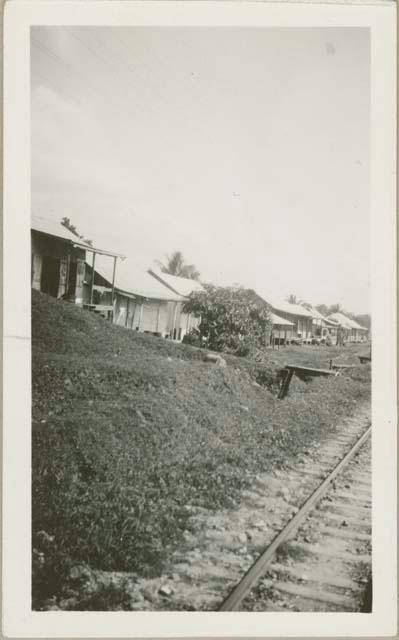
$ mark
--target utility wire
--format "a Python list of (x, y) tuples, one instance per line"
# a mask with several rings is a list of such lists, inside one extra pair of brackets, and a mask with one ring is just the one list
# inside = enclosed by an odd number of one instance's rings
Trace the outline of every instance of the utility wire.
[(69, 28), (64, 26), (61, 28), (67, 33), (74, 38), (86, 49), (96, 58), (103, 64), (105, 63), (108, 67), (110, 66), (108, 60), (98, 55), (98, 53), (83, 40), (74, 32)]
[[(108, 65), (112, 70), (114, 70), (108, 59), (110, 57), (118, 64), (123, 66), (127, 71), (131, 72), (133, 68), (131, 68), (126, 60), (118, 56), (114, 52), (109, 56), (110, 47), (105, 47), (108, 49), (108, 53), (104, 54), (109, 57), (104, 58), (100, 55), (86, 42), (68, 27), (63, 27), (64, 30), (71, 35), (77, 40), (88, 50), (96, 57), (101, 61)], [(95, 40), (100, 47), (104, 48), (104, 45), (94, 33), (93, 35), (93, 28), (90, 32), (90, 36)]]
[(86, 86), (98, 97), (102, 100), (104, 99), (104, 95), (103, 95), (84, 77), (80, 74), (76, 72), (74, 68), (65, 60), (57, 54), (51, 49), (47, 47), (41, 43), (32, 38), (31, 37), (31, 41), (33, 45), (46, 55), (47, 55), (53, 59), (57, 62), (62, 64), (67, 70), (69, 76), (73, 81), (76, 77), (83, 81)]

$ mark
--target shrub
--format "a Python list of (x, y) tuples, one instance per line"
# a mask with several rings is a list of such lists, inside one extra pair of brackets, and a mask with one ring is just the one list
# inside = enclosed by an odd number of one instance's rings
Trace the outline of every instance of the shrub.
[(206, 283), (203, 291), (191, 293), (189, 300), (185, 303), (184, 311), (201, 318), (198, 330), (201, 338), (205, 339), (209, 349), (216, 351), (222, 351), (236, 355), (246, 356), (260, 347), (264, 347), (266, 333), (271, 325), (269, 311), (266, 304), (253, 290), (240, 287), (217, 287)]
[(184, 335), (182, 342), (185, 344), (199, 348), (204, 346), (204, 343), (199, 332), (194, 329)]

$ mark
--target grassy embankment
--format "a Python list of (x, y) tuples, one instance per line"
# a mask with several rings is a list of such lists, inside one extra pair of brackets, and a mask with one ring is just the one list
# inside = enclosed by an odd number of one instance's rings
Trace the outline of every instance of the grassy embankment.
[(78, 562), (86, 562), (93, 568), (136, 572), (143, 575), (156, 575), (188, 526), (190, 504), (213, 509), (237, 505), (242, 490), (250, 485), (252, 475), (282, 464), (334, 430), (340, 418), (354, 412), (358, 403), (370, 397), (370, 366), (364, 365), (336, 379), (316, 379), (308, 385), (294, 378), (289, 395), (283, 402), (277, 399), (276, 373), (286, 361), (326, 367), (330, 358), (339, 357), (342, 362), (357, 361), (356, 353), (368, 350), (363, 345), (343, 348), (296, 347), (267, 352), (263, 365), (229, 356), (227, 369), (204, 362), (202, 351), (118, 328), (91, 313), (33, 292), (32, 310), (33, 332), (33, 488), (33, 606), (40, 607), (46, 599), (64, 590), (69, 568)]

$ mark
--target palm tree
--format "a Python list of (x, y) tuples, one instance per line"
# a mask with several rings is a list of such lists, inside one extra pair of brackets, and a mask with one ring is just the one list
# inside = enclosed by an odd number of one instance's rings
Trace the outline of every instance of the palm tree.
[(289, 294), (289, 295), (286, 299), (287, 302), (291, 304), (294, 304), (307, 307), (311, 306), (311, 305), (302, 299), (298, 298), (295, 294)]
[(174, 251), (171, 255), (167, 255), (165, 262), (157, 261), (157, 263), (163, 273), (167, 273), (169, 274), (187, 278), (189, 279), (198, 280), (200, 276), (200, 273), (193, 264), (186, 264), (184, 257), (181, 251)]

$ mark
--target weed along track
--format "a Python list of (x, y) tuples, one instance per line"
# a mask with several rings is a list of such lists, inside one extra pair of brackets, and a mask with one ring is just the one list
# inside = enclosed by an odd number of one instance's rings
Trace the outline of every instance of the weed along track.
[[(189, 549), (179, 551), (167, 577), (162, 580), (143, 581), (139, 586), (144, 599), (137, 602), (137, 609), (146, 608), (146, 599), (151, 600), (151, 608), (163, 609), (269, 611), (360, 611), (365, 590), (370, 577), (371, 563), (371, 496), (370, 440), (371, 430), (368, 407), (363, 406), (354, 418), (344, 421), (339, 432), (321, 446), (309, 451), (296, 466), (288, 466), (279, 472), (258, 477), (256, 487), (246, 493), (240, 509), (211, 516), (200, 512), (193, 517), (194, 531)], [(274, 517), (270, 526), (270, 513)]]
[[(364, 586), (368, 578), (361, 571), (358, 582), (352, 576), (371, 563), (371, 474), (364, 471), (362, 461), (369, 469), (371, 426), (357, 440), (340, 461), (261, 555), (221, 605), (219, 611), (246, 610), (272, 610), (291, 609), (305, 611), (357, 611), (362, 607)], [(327, 453), (334, 457), (339, 454), (339, 443)], [(350, 443), (350, 435), (341, 441), (344, 445)]]

